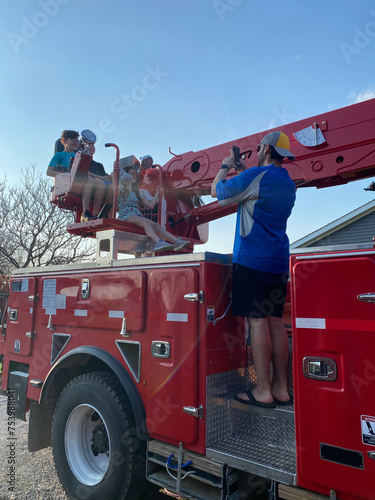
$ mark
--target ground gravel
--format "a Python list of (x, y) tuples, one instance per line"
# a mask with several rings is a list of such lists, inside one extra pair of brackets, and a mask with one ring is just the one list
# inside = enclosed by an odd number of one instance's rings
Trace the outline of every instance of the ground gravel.
[[(15, 436), (10, 437), (8, 431), (6, 410), (7, 404), (7, 398), (4, 396), (0, 396), (0, 500), (16, 499), (19, 500), (44, 499), (67, 500), (56, 473), (53, 460), (51, 448), (44, 449), (34, 453), (30, 453), (27, 446), (28, 432), (28, 423), (20, 420), (15, 420)], [(8, 484), (10, 469), (8, 462), (10, 454), (10, 449), (9, 445), (14, 441), (15, 453), (15, 482), (14, 491), (9, 490), (10, 485)]]
[[(32, 453), (28, 452), (28, 421), (15, 420), (15, 436), (9, 437), (8, 424), (6, 412), (7, 406), (7, 396), (0, 396), (0, 500), (69, 500), (61, 486), (55, 470), (51, 447)], [(14, 445), (15, 459), (15, 482), (14, 491), (9, 490), (9, 486), (8, 482), (11, 465), (7, 464), (10, 453), (10, 449), (9, 445), (14, 441)], [(158, 492), (158, 488), (150, 484), (150, 491), (143, 498), (143, 500), (167, 500), (167, 496)]]

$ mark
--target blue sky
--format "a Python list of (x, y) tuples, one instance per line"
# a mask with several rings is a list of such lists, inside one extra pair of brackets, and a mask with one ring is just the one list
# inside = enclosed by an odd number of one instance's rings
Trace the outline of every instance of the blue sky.
[[(64, 128), (93, 129), (99, 137), (96, 156), (110, 172), (114, 159), (114, 149), (104, 149), (104, 142), (115, 142), (120, 148), (121, 156), (151, 154), (157, 163), (164, 164), (170, 159), (169, 145), (175, 153), (198, 150), (341, 107), (375, 96), (375, 5), (369, 0), (358, 2), (339, 0), (307, 2), (287, 0), (283, 2), (238, 0), (1, 0), (0, 49), (2, 65), (0, 80), (1, 113), (0, 132), (1, 159), (0, 179), (6, 174), (10, 182), (16, 181), (22, 169), (32, 162), (43, 173), (52, 155), (54, 142)], [(288, 225), (289, 240), (293, 241), (372, 200), (373, 194), (363, 190), (371, 179), (344, 186), (320, 190), (313, 188), (298, 190), (295, 208)], [(210, 240), (202, 249), (231, 253), (234, 229), (234, 215), (210, 225)]]

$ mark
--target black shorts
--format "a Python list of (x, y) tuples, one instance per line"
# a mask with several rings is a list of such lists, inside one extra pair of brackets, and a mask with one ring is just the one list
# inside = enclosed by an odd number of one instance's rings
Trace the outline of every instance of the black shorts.
[(276, 273), (270, 273), (256, 270), (237, 264), (233, 264), (233, 282), (232, 305), (232, 314), (235, 316), (241, 316), (259, 318), (265, 318), (271, 316), (282, 318), (287, 290), (288, 272), (280, 274)]

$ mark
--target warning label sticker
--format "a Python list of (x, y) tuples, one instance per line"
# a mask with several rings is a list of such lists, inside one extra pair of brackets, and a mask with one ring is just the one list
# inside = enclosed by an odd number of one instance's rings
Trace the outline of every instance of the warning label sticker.
[(207, 309), (207, 322), (213, 322), (215, 318), (215, 310), (214, 306), (208, 306)]
[(363, 443), (368, 445), (375, 446), (375, 417), (373, 416), (369, 416), (363, 415), (362, 414), (361, 419), (362, 439)]

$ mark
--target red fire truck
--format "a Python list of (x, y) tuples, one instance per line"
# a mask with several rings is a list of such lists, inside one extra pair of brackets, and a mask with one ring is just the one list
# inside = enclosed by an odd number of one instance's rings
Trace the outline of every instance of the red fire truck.
[[(265, 409), (239, 404), (233, 397), (257, 382), (244, 320), (231, 315), (231, 256), (213, 253), (193, 253), (193, 246), (207, 240), (207, 223), (235, 211), (236, 206), (221, 208), (216, 201), (203, 206), (199, 196), (208, 194), (214, 177), (233, 143), (227, 144), (174, 156), (164, 167), (150, 168), (143, 176), (142, 187), (153, 193), (157, 185), (164, 186), (159, 205), (159, 220), (168, 230), (193, 242), (180, 254), (154, 256), (147, 253), (147, 238), (139, 228), (112, 218), (80, 222), (79, 196), (63, 188), (54, 193), (54, 203), (77, 212), (76, 219), (67, 229), (74, 234), (97, 237), (97, 257), (94, 263), (13, 270), (0, 343), (3, 394), (15, 394), (17, 417), (23, 419), (29, 411), (29, 450), (33, 452), (52, 445), (57, 473), (70, 499), (134, 499), (142, 496), (143, 484), (149, 481), (181, 496), (205, 500), (249, 498), (262, 477), (269, 483), (269, 499), (375, 499), (375, 252), (370, 234), (368, 244), (310, 249), (291, 255), (289, 298), (284, 317), (290, 340), (289, 389), (294, 395), (294, 406)], [(297, 187), (328, 187), (375, 176), (375, 99), (283, 126), (283, 130), (290, 138), (296, 161), (284, 163)], [(256, 162), (254, 151), (266, 131), (234, 141), (249, 168)], [(83, 169), (86, 159), (85, 153), (77, 153), (75, 169)], [(113, 144), (116, 149), (115, 184), (118, 180), (119, 149)]]

